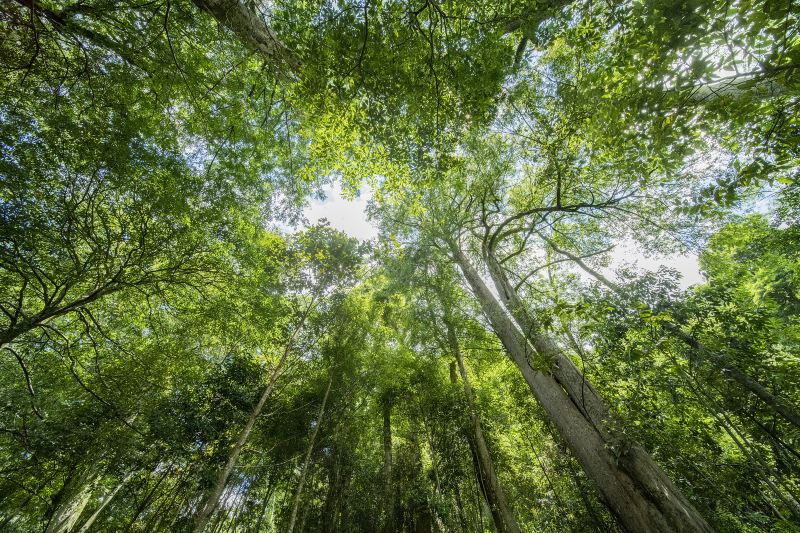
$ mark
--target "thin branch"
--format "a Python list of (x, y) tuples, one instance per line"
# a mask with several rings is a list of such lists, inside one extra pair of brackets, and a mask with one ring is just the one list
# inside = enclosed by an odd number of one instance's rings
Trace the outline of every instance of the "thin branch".
[(31, 398), (31, 406), (34, 412), (38, 417), (40, 419), (45, 419), (38, 409), (35, 403), (35, 395), (29, 372), (22, 357), (14, 349), (9, 346), (4, 346), (3, 348), (12, 353), (16, 359), (24, 375), (28, 391)]

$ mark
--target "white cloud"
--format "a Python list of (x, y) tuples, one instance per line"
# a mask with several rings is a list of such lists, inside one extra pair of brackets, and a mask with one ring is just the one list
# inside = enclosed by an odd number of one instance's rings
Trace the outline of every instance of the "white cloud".
[(359, 240), (368, 240), (377, 237), (378, 230), (373, 223), (366, 218), (366, 205), (372, 194), (368, 189), (362, 191), (359, 197), (353, 200), (348, 200), (342, 197), (340, 189), (330, 184), (323, 189), (326, 199), (322, 201), (314, 200), (303, 210), (303, 215), (311, 225), (323, 218), (327, 219), (331, 226)]
[(654, 255), (650, 254), (645, 255), (641, 246), (631, 241), (627, 241), (614, 248), (611, 253), (612, 261), (608, 270), (612, 271), (626, 264), (633, 264), (637, 267), (651, 271), (656, 271), (662, 265), (675, 269), (681, 274), (680, 287), (685, 288), (705, 281), (699, 270), (698, 256), (691, 254)]

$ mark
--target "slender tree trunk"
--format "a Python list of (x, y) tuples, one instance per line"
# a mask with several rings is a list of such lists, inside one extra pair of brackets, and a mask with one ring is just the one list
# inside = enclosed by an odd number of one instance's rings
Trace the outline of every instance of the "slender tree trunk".
[(271, 395), (275, 387), (278, 378), (288, 358), (292, 344), (290, 340), (286, 346), (279, 362), (270, 376), (270, 380), (263, 392), (258, 402), (251, 412), (249, 417), (228, 457), (225, 465), (218, 473), (214, 486), (205, 499), (194, 518), (193, 533), (200, 533), (204, 530), (211, 516), (218, 506), (220, 497), (224, 490), (229, 478), (237, 463), (240, 455), (267, 400)]
[(388, 399), (383, 402), (383, 468), (384, 490), (383, 498), (384, 516), (384, 531), (392, 531), (394, 526), (394, 506), (392, 476), (392, 433), (391, 420), (392, 402)]
[(162, 523), (166, 520), (168, 516), (177, 517), (178, 513), (172, 512), (173, 506), (178, 497), (181, 493), (180, 488), (189, 470), (180, 474), (178, 478), (167, 493), (166, 497), (159, 498), (163, 500), (152, 514), (153, 515), (144, 526), (144, 531), (159, 531)]
[(121, 480), (112, 491), (105, 495), (101, 503), (91, 516), (86, 520), (79, 530), (79, 533), (86, 533), (91, 527), (98, 517), (127, 482), (132, 477), (133, 473), (130, 473)]
[[(534, 350), (541, 354), (555, 355), (560, 352), (541, 351), (542, 347), (554, 346), (551, 340), (539, 335), (533, 338), (532, 347), (495, 298), (461, 250), (453, 242), (451, 246), (454, 257), (492, 326), (512, 360), (521, 372), (533, 394), (556, 425), (557, 429), (588, 475), (594, 481), (604, 500), (626, 530), (633, 532), (708, 532), (712, 529), (645, 452), (636, 443), (616, 455), (612, 451), (612, 447), (619, 444), (608, 438), (603, 424), (605, 417), (593, 418), (604, 413), (603, 402), (581, 375), (578, 384), (577, 397), (566, 393), (577, 384), (558, 380), (555, 368), (553, 375), (534, 369), (528, 361)], [(585, 397), (593, 392), (590, 408), (581, 407), (581, 391)], [(593, 405), (596, 399), (600, 405)]]
[[(431, 463), (434, 482), (434, 497), (436, 502), (441, 499), (441, 477), (439, 474), (438, 463), (432, 439), (431, 433), (423, 417), (422, 422), (426, 440), (428, 455)], [(429, 501), (428, 503), (429, 509), (433, 522), (439, 531), (445, 532), (446, 527), (435, 506)]]
[[(332, 514), (331, 519), (333, 526), (333, 531), (341, 531), (343, 528), (342, 524), (349, 524), (348, 517), (348, 513), (350, 510), (350, 505), (342, 505), (342, 502), (347, 502), (349, 497), (349, 492), (352, 479), (352, 467), (348, 462), (343, 467), (341, 477), (341, 482), (335, 509)], [(356, 448), (356, 443), (353, 443), (353, 447)]]
[[(466, 371), (455, 330), (450, 318), (446, 313), (445, 320), (445, 325), (447, 329), (447, 338), (449, 346), (455, 357), (459, 372), (461, 377), (466, 398), (476, 456), (479, 469), (477, 473), (482, 479), (480, 480), (484, 489), (484, 493), (496, 527), (499, 533), (517, 533), (521, 531), (516, 519), (507, 502), (504, 490), (497, 475), (483, 432), (478, 413), (473, 391)], [(451, 374), (451, 380), (456, 377)]]
[[(231, 510), (229, 506), (225, 508), (221, 509), (213, 516), (213, 520), (210, 529), (211, 533), (219, 533), (221, 528), (228, 516)], [(228, 501), (230, 501), (231, 490), (230, 489), (227, 491)], [(222, 495), (225, 497), (225, 494)]]
[(454, 499), (460, 526), (462, 533), (467, 533), (469, 530), (466, 515), (464, 511), (464, 507), (460, 489), (457, 481), (454, 488)]
[[(763, 459), (759, 450), (750, 443), (745, 436), (737, 429), (735, 424), (722, 408), (714, 409), (713, 405), (717, 403), (708, 393), (704, 391), (697, 381), (684, 371), (681, 371), (690, 389), (700, 402), (707, 403), (712, 405), (711, 413), (720, 427), (722, 427), (749, 462), (762, 471), (763, 480), (774, 494), (786, 507), (792, 514), (795, 521), (800, 521), (800, 503), (789, 485), (782, 482), (782, 477), (780, 473)], [(774, 476), (777, 483), (770, 478)], [(770, 504), (769, 500), (763, 498)]]
[(311, 461), (311, 457), (316, 440), (322, 421), (333, 380), (333, 370), (329, 369), (329, 378), (326, 390), (317, 417), (317, 422), (311, 437), (305, 456), (298, 485), (296, 490), (292, 512), (290, 519), (289, 525), (287, 529), (288, 533), (292, 533), (294, 529), (301, 497)]
[(273, 493), (275, 486), (274, 482), (268, 485), (267, 491), (262, 500), (262, 505), (259, 512), (258, 517), (255, 528), (252, 530), (257, 532), (261, 531), (261, 527), (266, 517), (267, 511), (268, 506), (273, 495)]
[[(157, 481), (151, 489), (147, 493), (143, 500), (138, 504), (133, 516), (123, 531), (123, 533), (129, 532), (139, 518), (149, 506), (152, 499), (158, 489), (171, 472), (175, 463), (174, 460), (163, 473), (159, 477)], [(147, 486), (145, 483), (145, 489)]]
[(342, 496), (342, 450), (334, 436), (335, 443), (333, 457), (334, 461), (332, 474), (329, 474), (328, 485), (325, 498), (325, 502), (323, 506), (322, 525), (322, 530), (326, 533), (333, 533), (336, 529), (336, 518), (339, 511), (339, 507)]

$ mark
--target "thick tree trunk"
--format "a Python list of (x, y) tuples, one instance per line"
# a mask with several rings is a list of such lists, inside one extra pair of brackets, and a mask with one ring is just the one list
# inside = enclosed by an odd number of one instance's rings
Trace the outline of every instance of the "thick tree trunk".
[(271, 395), (275, 387), (278, 378), (288, 358), (292, 346), (291, 339), (287, 344), (281, 357), (271, 376), (268, 384), (264, 390), (258, 402), (252, 411), (234, 446), (231, 450), (225, 465), (218, 473), (214, 485), (195, 515), (193, 529), (193, 533), (202, 533), (216, 508), (230, 476), (236, 466), (239, 457), (267, 400)]
[(28, 331), (32, 328), (25, 328), (21, 327), (17, 324), (13, 324), (6, 329), (0, 331), (0, 349), (11, 343), (18, 337), (26, 331)]
[[(52, 302), (47, 304), (37, 313), (26, 318), (15, 317), (6, 328), (0, 331), (0, 348), (12, 343), (19, 337), (39, 327), (43, 326), (53, 319), (77, 311), (107, 295), (117, 292), (120, 288), (102, 286), (80, 296), (72, 301), (63, 304), (63, 294)], [(62, 288), (62, 293), (66, 291)]]
[(45, 529), (45, 533), (68, 533), (72, 531), (77, 523), (83, 511), (89, 502), (103, 469), (96, 465), (92, 465), (77, 477), (70, 479), (62, 490), (55, 508)]
[(551, 339), (541, 333), (541, 326), (534, 321), (496, 259), (491, 253), (486, 253), (485, 259), (489, 273), (502, 302), (521, 330), (523, 335), (533, 348), (529, 358), (539, 357), (540, 361), (538, 367), (551, 370), (553, 375), (582, 413), (588, 419), (600, 430), (604, 422), (608, 417), (608, 409), (603, 399), (572, 361)]
[[(449, 346), (455, 357), (466, 397), (477, 463), (479, 480), (484, 489), (484, 494), (491, 512), (496, 527), (499, 533), (519, 533), (520, 529), (516, 519), (507, 502), (504, 490), (497, 475), (483, 432), (478, 413), (473, 391), (467, 374), (453, 324), (447, 315), (445, 321)], [(451, 379), (455, 380), (455, 376), (451, 374)]]
[(674, 520), (683, 521), (687, 515), (691, 515), (691, 522), (701, 522), (705, 527), (709, 527), (702, 518), (645, 450), (638, 443), (618, 439), (607, 430), (608, 408), (603, 399), (568, 356), (562, 352), (554, 342), (541, 332), (541, 326), (534, 321), (513, 287), (509, 282), (500, 264), (490, 252), (485, 257), (489, 271), (498, 292), (507, 309), (524, 332), (524, 336), (539, 356), (550, 362), (553, 375), (583, 415), (593, 426), (608, 447), (620, 449), (622, 453), (617, 459), (618, 464), (633, 480), (644, 494), (653, 501), (664, 514)]
[[(603, 402), (581, 375), (577, 384), (570, 379), (563, 385), (556, 377), (534, 369), (528, 361), (533, 352), (547, 347), (546, 355), (558, 355), (549, 348), (554, 344), (540, 335), (533, 337), (533, 347), (504, 310), (460, 249), (453, 244), (452, 252), (481, 307), (512, 360), (521, 372), (533, 394), (553, 421), (561, 435), (588, 475), (593, 480), (609, 508), (626, 530), (633, 532), (710, 532), (711, 528), (645, 452), (637, 444), (630, 444), (630, 448), (615, 456), (611, 448), (615, 443), (609, 439), (604, 427)], [(569, 391), (577, 385), (577, 390)]]
[(296, 524), (297, 514), (305, 482), (311, 462), (311, 457), (316, 440), (322, 421), (333, 380), (333, 369), (329, 370), (329, 378), (326, 390), (321, 404), (319, 410), (315, 427), (310, 440), (305, 456), (298, 485), (296, 491), (291, 515), (289, 525), (287, 529), (288, 533), (292, 533)]
[(211, 14), (218, 22), (233, 32), (244, 45), (268, 59), (286, 65), (293, 72), (298, 72), (301, 64), (297, 55), (283, 44), (272, 29), (263, 21), (263, 16), (245, 2), (238, 0), (194, 0), (195, 5)]
[(87, 486), (76, 494), (69, 498), (61, 505), (54, 514), (46, 529), (46, 533), (68, 533), (72, 531), (83, 511), (91, 498), (92, 490), (93, 486)]

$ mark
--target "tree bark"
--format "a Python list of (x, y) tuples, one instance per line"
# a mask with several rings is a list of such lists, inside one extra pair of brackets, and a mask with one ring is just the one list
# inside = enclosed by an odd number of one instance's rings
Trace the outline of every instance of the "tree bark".
[(585, 417), (599, 428), (608, 417), (607, 406), (599, 394), (567, 355), (563, 353), (551, 339), (541, 334), (541, 326), (533, 320), (499, 263), (491, 252), (486, 252), (485, 259), (488, 271), (502, 302), (521, 330), (523, 335), (533, 348), (529, 353), (530, 357), (537, 355), (541, 359), (540, 366), (551, 371), (553, 375)]
[[(458, 246), (451, 242), (452, 257), (460, 267), (479, 304), (512, 360), (520, 371), (534, 396), (551, 418), (570, 449), (599, 490), (603, 499), (624, 529), (633, 532), (711, 532), (711, 528), (643, 449), (634, 443), (617, 455), (611, 451), (618, 444), (612, 440), (604, 426), (605, 405), (599, 396), (573, 365), (565, 371), (556, 364), (552, 375), (533, 369), (528, 358), (534, 353), (546, 348), (544, 356), (556, 356), (561, 352), (552, 350), (554, 343), (542, 335), (533, 336), (531, 344), (506, 313)], [(556, 377), (560, 374), (568, 379), (563, 383)]]
[(233, 32), (244, 45), (268, 59), (287, 66), (292, 72), (297, 73), (301, 65), (299, 57), (279, 40), (276, 34), (264, 21), (259, 13), (239, 0), (193, 0), (198, 7), (212, 15), (218, 22)]
[[(468, 377), (453, 324), (446, 311), (445, 321), (448, 344), (456, 359), (459, 373), (461, 377), (466, 398), (475, 451), (478, 480), (484, 488), (484, 495), (491, 512), (496, 527), (499, 533), (517, 533), (521, 531), (516, 519), (507, 502), (504, 490), (497, 475), (483, 432), (478, 413), (473, 391)], [(451, 379), (455, 382), (455, 376), (451, 374)]]
[(287, 529), (288, 533), (292, 533), (296, 522), (297, 514), (305, 482), (310, 465), (311, 457), (316, 440), (322, 421), (333, 380), (333, 370), (330, 369), (327, 387), (320, 406), (317, 418), (317, 422), (311, 437), (305, 456), (297, 489), (296, 490), (292, 512), (288, 528)]
[(67, 533), (71, 532), (89, 501), (92, 493), (92, 486), (87, 486), (59, 506), (56, 512), (53, 516), (46, 529), (46, 533)]
[(63, 489), (56, 506), (45, 529), (45, 533), (70, 533), (77, 523), (83, 511), (89, 502), (96, 485), (104, 469), (95, 465), (90, 465), (76, 480), (75, 478), (68, 480), (67, 484)]
[[(54, 300), (55, 303), (48, 303), (37, 313), (27, 318), (23, 316), (15, 317), (5, 329), (0, 332), (0, 348), (12, 343), (19, 337), (37, 328), (45, 325), (53, 319), (77, 311), (106, 296), (119, 291), (121, 287), (102, 286), (84, 294), (67, 303), (62, 303), (63, 295)], [(66, 289), (62, 289), (61, 293), (66, 293)]]

